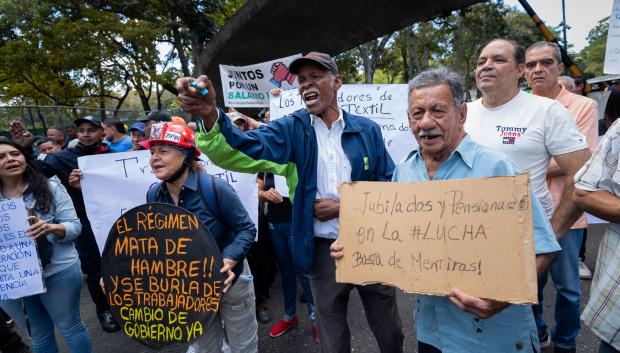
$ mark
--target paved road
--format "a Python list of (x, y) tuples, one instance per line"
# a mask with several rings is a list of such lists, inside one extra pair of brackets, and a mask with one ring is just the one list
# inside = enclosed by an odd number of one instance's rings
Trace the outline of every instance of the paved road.
[[(270, 324), (259, 324), (259, 352), (270, 353), (286, 353), (295, 352), (302, 353), (319, 351), (318, 345), (312, 338), (310, 326), (304, 304), (300, 304), (299, 310), (300, 318), (300, 325), (283, 336), (274, 339), (269, 336)], [(85, 285), (82, 290), (82, 316), (92, 336), (95, 353), (154, 352), (120, 333), (108, 334), (101, 330), (94, 312), (94, 306), (91, 302)], [(378, 352), (377, 344), (366, 323), (359, 297), (354, 291), (349, 303), (349, 323), (352, 335), (352, 346), (353, 352), (370, 353)], [(405, 335), (405, 352), (417, 352), (415, 334), (412, 321), (413, 303), (413, 296), (399, 291), (398, 296), (399, 309)], [(595, 225), (590, 227), (587, 249), (586, 263), (592, 270), (595, 264), (597, 248), (605, 228), (601, 225)], [(577, 352), (584, 353), (597, 353), (599, 341), (588, 328), (583, 328), (580, 335), (577, 339)], [(279, 282), (276, 282), (272, 289), (272, 298), (270, 302), (270, 310), (274, 318), (282, 315), (283, 311)], [(551, 282), (550, 280), (545, 291), (545, 316), (548, 323), (553, 322), (551, 315), (554, 304), (554, 296), (551, 291)], [(589, 297), (590, 281), (582, 281), (582, 290), (583, 296), (582, 309)], [(69, 352), (63, 342), (61, 352)]]

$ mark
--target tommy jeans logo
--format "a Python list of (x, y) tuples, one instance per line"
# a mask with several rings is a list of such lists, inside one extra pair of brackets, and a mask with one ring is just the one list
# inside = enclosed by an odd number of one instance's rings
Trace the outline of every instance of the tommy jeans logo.
[(502, 126), (500, 125), (496, 125), (496, 130), (499, 134), (502, 139), (502, 144), (515, 144), (518, 138), (522, 136), (526, 132), (527, 128)]

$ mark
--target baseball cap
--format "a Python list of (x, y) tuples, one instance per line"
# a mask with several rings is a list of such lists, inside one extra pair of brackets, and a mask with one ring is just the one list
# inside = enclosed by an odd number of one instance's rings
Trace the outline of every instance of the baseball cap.
[(131, 131), (135, 131), (145, 134), (145, 130), (146, 126), (143, 122), (135, 122), (129, 129), (130, 133)]
[(339, 75), (338, 67), (335, 62), (329, 54), (318, 52), (311, 52), (300, 58), (298, 58), (292, 61), (289, 66), (289, 71), (294, 74), (299, 74), (299, 71), (302, 65), (308, 63), (315, 63), (336, 74)]
[(102, 128), (102, 123), (100, 119), (94, 116), (91, 115), (76, 119), (74, 122), (75, 125), (78, 125), (83, 122), (88, 122), (98, 127)]
[(144, 118), (139, 121), (144, 123), (150, 120), (162, 122), (168, 122), (172, 121), (171, 115), (163, 111), (152, 111)]

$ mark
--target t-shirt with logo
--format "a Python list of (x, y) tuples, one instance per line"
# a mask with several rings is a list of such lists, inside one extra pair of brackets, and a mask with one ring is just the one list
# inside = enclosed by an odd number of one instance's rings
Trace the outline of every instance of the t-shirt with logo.
[(465, 129), (477, 143), (492, 149), (503, 152), (515, 162), (522, 172), (530, 172), (532, 188), (539, 199), (548, 217), (553, 215), (553, 202), (546, 184), (546, 174), (551, 156), (559, 155), (583, 149), (588, 147), (585, 137), (580, 133), (573, 118), (567, 110), (557, 101), (520, 91), (514, 98), (499, 107), (489, 108), (482, 105), (482, 98), (467, 104), (468, 111)]

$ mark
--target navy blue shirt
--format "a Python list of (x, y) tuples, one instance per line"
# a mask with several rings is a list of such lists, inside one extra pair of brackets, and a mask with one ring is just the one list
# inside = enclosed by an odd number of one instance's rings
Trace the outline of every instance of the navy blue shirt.
[[(177, 206), (182, 208), (197, 216), (206, 227), (214, 238), (224, 258), (228, 258), (239, 262), (233, 270), (237, 279), (243, 269), (243, 260), (247, 254), (255, 238), (256, 228), (233, 188), (226, 182), (218, 178), (214, 178), (215, 188), (219, 194), (217, 198), (220, 210), (219, 214), (225, 219), (218, 219), (209, 208), (200, 192), (210, 192), (211, 189), (201, 190), (198, 183), (199, 173), (190, 171), (188, 176), (179, 193), (179, 202)], [(168, 190), (165, 182), (160, 182), (157, 186), (157, 192), (152, 200), (147, 199), (147, 202), (155, 202), (171, 204), (175, 204)]]

